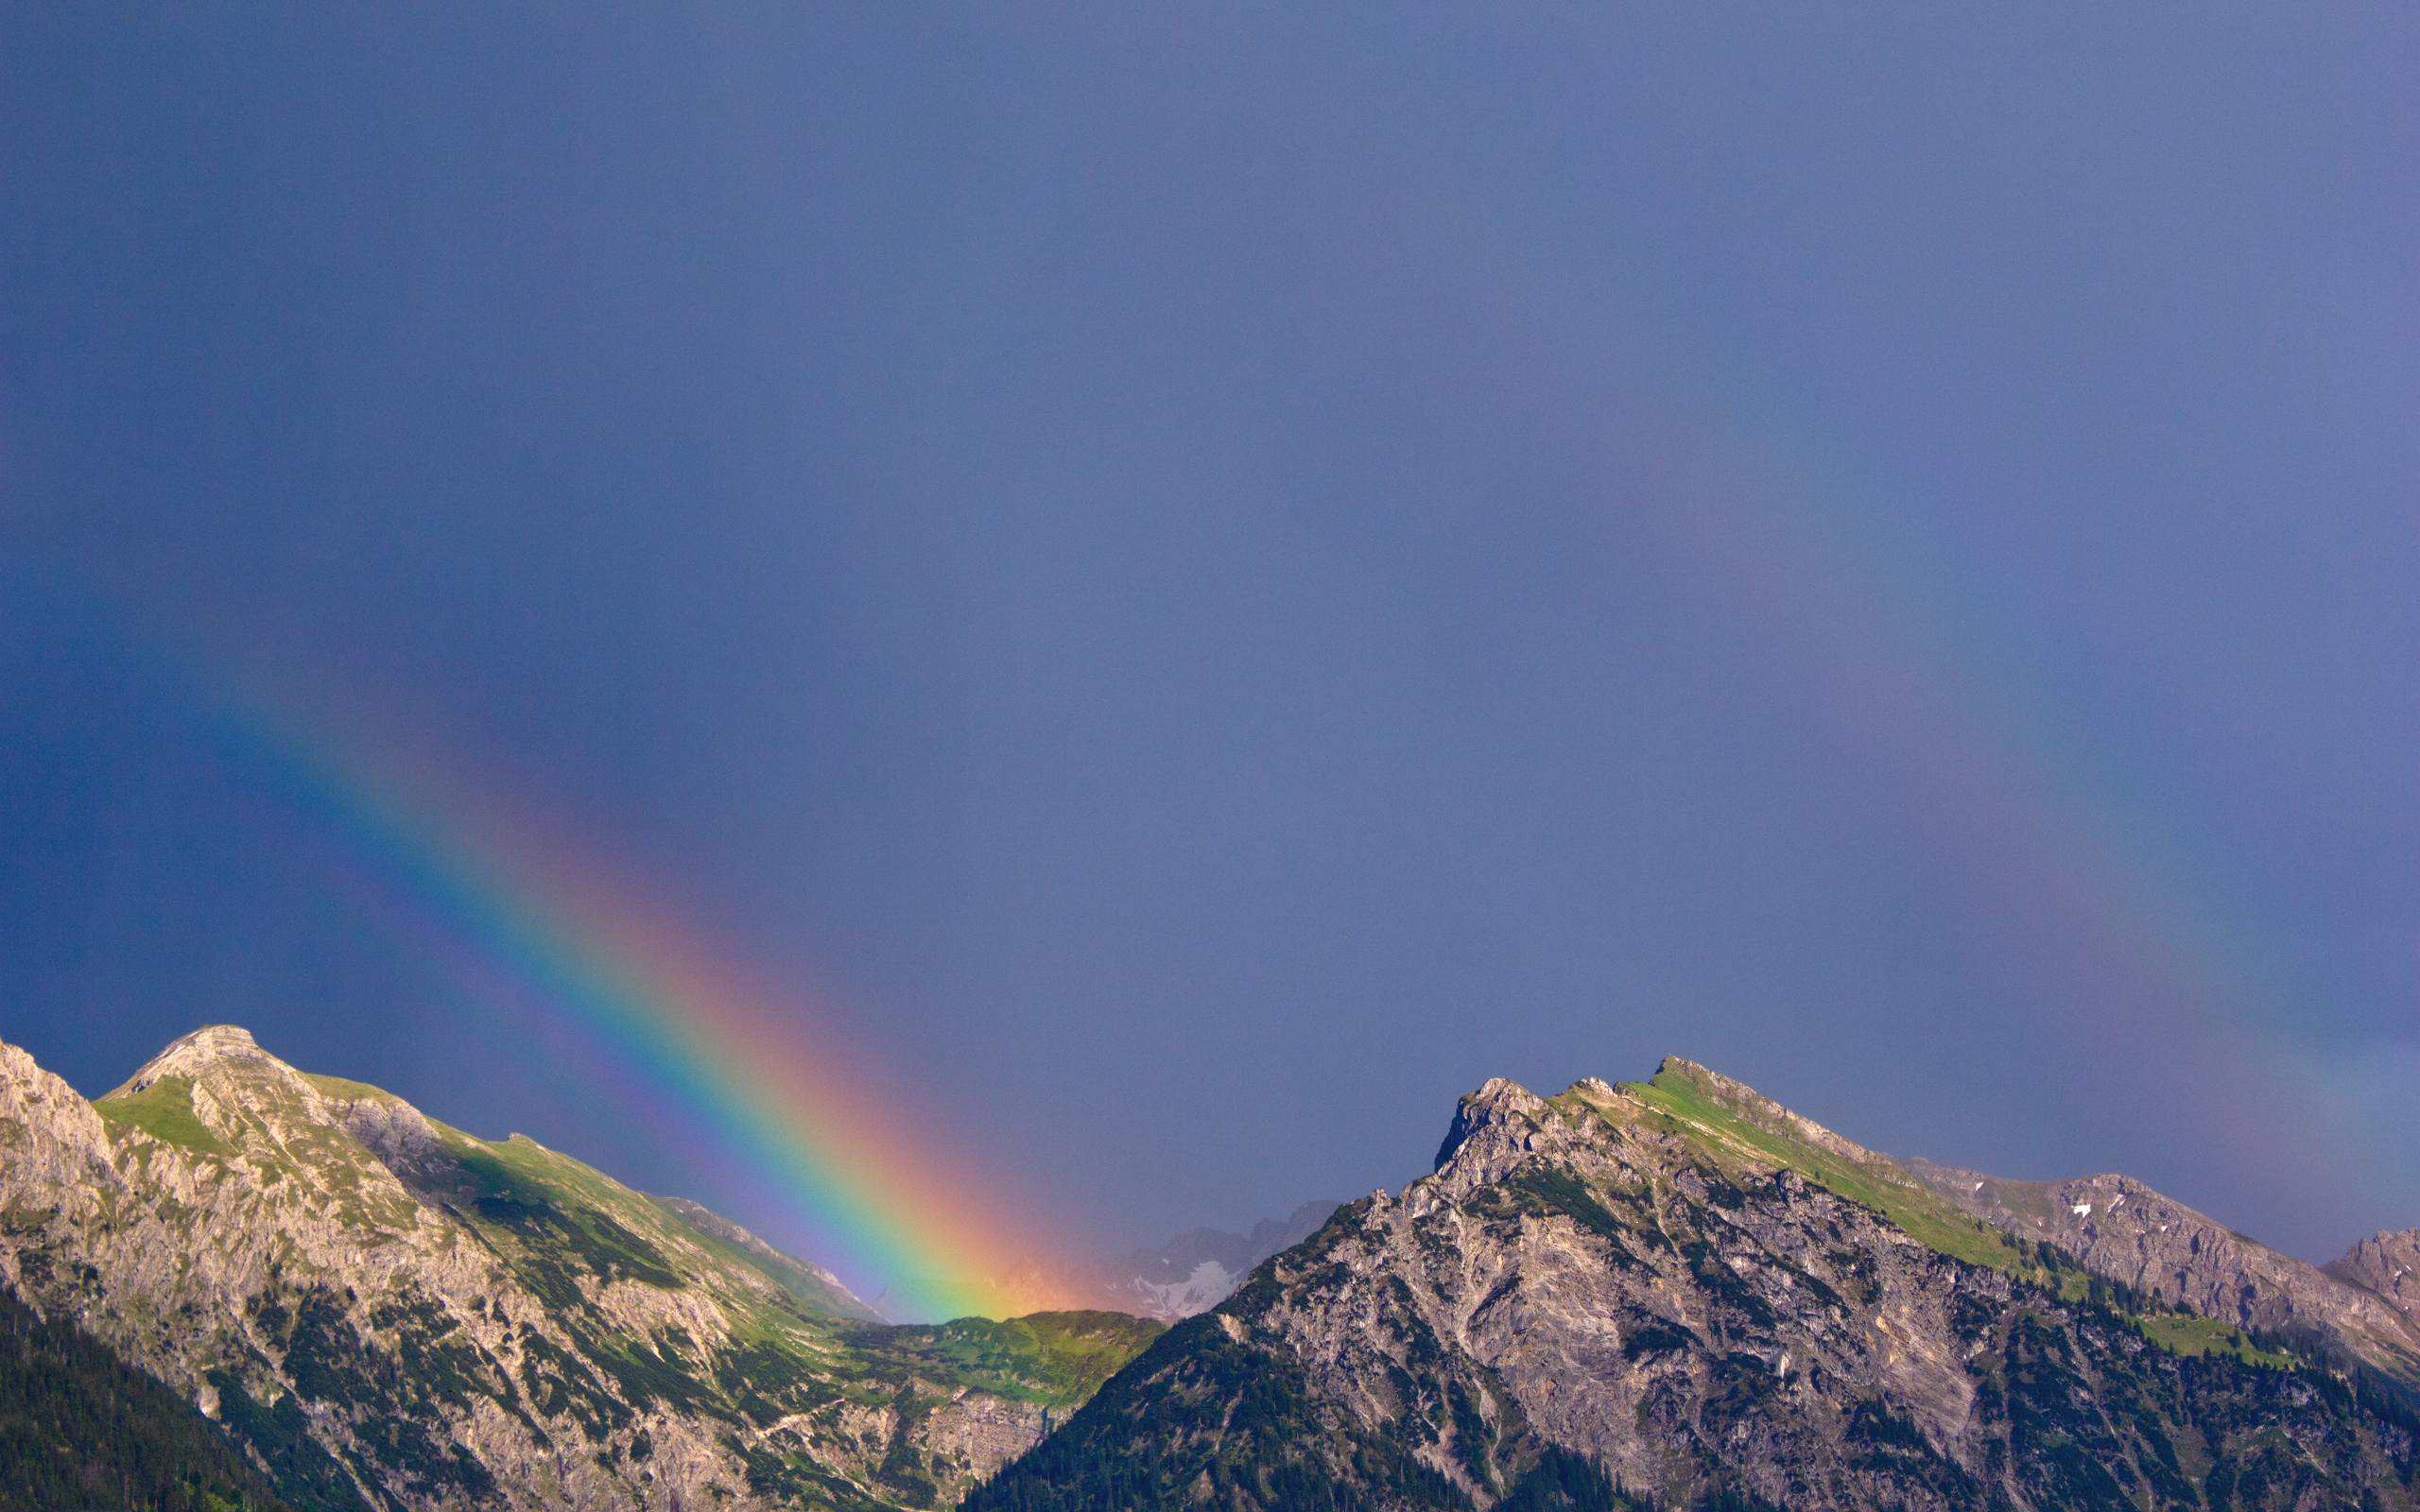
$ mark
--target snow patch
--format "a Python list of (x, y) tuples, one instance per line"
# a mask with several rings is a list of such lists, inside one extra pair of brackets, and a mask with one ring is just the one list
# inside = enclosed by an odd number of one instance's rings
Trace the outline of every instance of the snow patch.
[(1201, 1260), (1184, 1280), (1168, 1283), (1154, 1283), (1146, 1278), (1134, 1277), (1129, 1285), (1144, 1297), (1152, 1308), (1165, 1314), (1187, 1316), (1209, 1310), (1231, 1294), (1240, 1278), (1228, 1271), (1215, 1260)]
[(2071, 1211), (2078, 1216), (2089, 1217), (2093, 1210), (2093, 1204), (2088, 1202), (2075, 1205), (2071, 1208)]

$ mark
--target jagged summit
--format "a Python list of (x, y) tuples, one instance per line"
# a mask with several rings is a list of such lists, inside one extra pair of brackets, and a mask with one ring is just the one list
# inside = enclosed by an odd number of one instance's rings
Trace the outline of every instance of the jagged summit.
[(1443, 1169), (1483, 1128), (1511, 1122), (1539, 1120), (1553, 1108), (1587, 1107), (1623, 1123), (1651, 1113), (1677, 1119), (1695, 1137), (1728, 1145), (1758, 1144), (1808, 1149), (1849, 1166), (1897, 1172), (1896, 1162), (1790, 1109), (1743, 1083), (1681, 1056), (1666, 1055), (1649, 1081), (1614, 1083), (1596, 1076), (1583, 1077), (1552, 1098), (1542, 1097), (1511, 1078), (1494, 1076), (1461, 1099), (1431, 1169)]
[(248, 1064), (300, 1077), (294, 1068), (262, 1049), (249, 1030), (234, 1024), (213, 1024), (199, 1027), (173, 1040), (107, 1096), (140, 1093), (166, 1076), (199, 1077), (233, 1062)]
[(1452, 1123), (1434, 1159), (1432, 1170), (1442, 1171), (1461, 1155), (1480, 1133), (1516, 1120), (1530, 1120), (1544, 1113), (1547, 1104), (1510, 1077), (1490, 1077), (1480, 1088), (1460, 1099)]
[(1890, 1157), (1869, 1148), (1789, 1108), (1742, 1082), (1683, 1057), (1667, 1056), (1648, 1087), (1669, 1093), (1690, 1095), (1761, 1130), (1791, 1142), (1812, 1145), (1832, 1157), (1857, 1166), (1890, 1167), (1897, 1164)]

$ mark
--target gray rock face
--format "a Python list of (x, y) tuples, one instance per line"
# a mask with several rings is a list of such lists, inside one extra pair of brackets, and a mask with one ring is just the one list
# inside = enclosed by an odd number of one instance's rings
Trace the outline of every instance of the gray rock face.
[(1886, 1480), (1865, 1486), (1840, 1455), (1843, 1401), (1882, 1400), (1955, 1457), (1979, 1463), (1976, 1389), (1953, 1319), (1962, 1300), (2005, 1307), (2010, 1283), (1990, 1272), (1972, 1276), (1787, 1170), (1748, 1188), (1691, 1160), (1681, 1137), (1559, 1110), (1501, 1079), (1461, 1103), (1435, 1175), (1391, 1201), (1363, 1204), (1309, 1257), (1282, 1263), (1273, 1279), (1303, 1287), (1248, 1322), (1286, 1338), (1314, 1384), (1373, 1427), (1411, 1408), (1394, 1371), (1428, 1357), (1444, 1363), (1436, 1396), (1449, 1408), (1419, 1456), (1477, 1500), (1508, 1482), (1498, 1444), (1518, 1424), (1548, 1442), (1584, 1451), (1630, 1486), (1696, 1486), (1704, 1449), (1743, 1470), (1745, 1486), (1778, 1499), (1793, 1477), (1834, 1479), (1851, 1506), (1893, 1489)]
[[(2420, 1317), (2381, 1296), (2367, 1277), (2347, 1265), (2367, 1254), (2386, 1255), (2398, 1236), (2381, 1235), (2325, 1270), (2273, 1250), (2129, 1177), (2108, 1174), (2046, 1181), (2013, 1180), (1914, 1159), (1894, 1159), (1865, 1148), (1718, 1073), (1676, 1057), (1666, 1061), (1663, 1074), (1698, 1089), (1709, 1103), (1748, 1126), (1859, 1171), (1909, 1178), (1949, 1207), (2022, 1239), (2056, 1245), (2089, 1274), (2234, 1326), (2322, 1343), (2405, 1383), (2420, 1387)], [(2390, 1277), (2396, 1264), (2420, 1269), (2409, 1260), (2389, 1263), (2377, 1273)]]
[(2341, 1280), (2363, 1288), (2384, 1299), (2415, 1328), (2420, 1328), (2420, 1228), (2393, 1232), (2382, 1232), (2360, 1241), (2343, 1257), (2325, 1267), (2329, 1275)]
[(2069, 1252), (2090, 1272), (2247, 1329), (2278, 1334), (2316, 1334), (2340, 1341), (2351, 1353), (2403, 1380), (2420, 1382), (2420, 1317), (2381, 1292), (2372, 1274), (2391, 1284), (2395, 1264), (2385, 1260), (2397, 1236), (2381, 1234), (2326, 1271), (2267, 1247), (2127, 1177), (2103, 1175), (2052, 1181), (2014, 1181), (1909, 1159), (1902, 1166), (1935, 1194), (1962, 1211), (2026, 1238), (2051, 1242)]
[(489, 1143), (445, 1126), (374, 1087), (298, 1073), (231, 1026), (182, 1038), (110, 1095), (89, 1104), (17, 1048), (0, 1044), (0, 1283), (48, 1316), (71, 1320), (226, 1423), (286, 1486), (309, 1486), (320, 1505), (398, 1509), (502, 1507), (523, 1512), (848, 1505), (941, 1506), (1039, 1436), (1047, 1409), (1068, 1410), (1152, 1332), (1123, 1318), (1081, 1317), (960, 1325), (959, 1354), (933, 1348), (930, 1331), (887, 1329), (828, 1272), (786, 1256), (691, 1203), (646, 1197), (523, 1137)]
[(1865, 1509), (2413, 1505), (2420, 1450), (2407, 1422), (2366, 1410), (2323, 1370), (2256, 1367), (2198, 1349), (2209, 1320), (2120, 1312), (2084, 1300), (2085, 1279), (1936, 1199), (1881, 1158), (1685, 1062), (1669, 1062), (1651, 1085), (1620, 1088), (1586, 1081), (1549, 1100), (1497, 1079), (1461, 1102), (1432, 1176), (1341, 1210), (1316, 1236), (1267, 1263), (1216, 1312), (1174, 1328), (1043, 1447), (974, 1498), (970, 1510), (1082, 1508), (1088, 1484), (1126, 1486), (1129, 1503), (1279, 1508), (1339, 1485), (1366, 1506), (1487, 1506), (1511, 1493), (1550, 1448), (1584, 1454), (1649, 1505), (1682, 1506), (1724, 1492), (1810, 1512)]

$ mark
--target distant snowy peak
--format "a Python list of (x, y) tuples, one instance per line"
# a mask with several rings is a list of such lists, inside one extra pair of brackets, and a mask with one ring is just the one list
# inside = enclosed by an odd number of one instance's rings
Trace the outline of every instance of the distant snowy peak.
[(1174, 1321), (1211, 1309), (1232, 1293), (1241, 1277), (1212, 1259), (1203, 1259), (1181, 1281), (1158, 1282), (1137, 1276), (1127, 1283), (1132, 1290), (1132, 1312), (1163, 1321)]
[(1261, 1220), (1246, 1234), (1207, 1228), (1187, 1230), (1155, 1249), (1134, 1253), (1106, 1268), (1116, 1308), (1169, 1323), (1204, 1312), (1223, 1301), (1258, 1264), (1315, 1232), (1340, 1205), (1331, 1201), (1306, 1202), (1283, 1218)]

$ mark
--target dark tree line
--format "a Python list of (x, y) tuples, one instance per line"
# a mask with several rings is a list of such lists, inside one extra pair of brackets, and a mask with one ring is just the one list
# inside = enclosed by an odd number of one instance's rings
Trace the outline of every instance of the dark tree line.
[(1557, 1447), (1548, 1447), (1538, 1463), (1496, 1506), (1495, 1512), (1635, 1512), (1638, 1506), (1605, 1470), (1586, 1456)]
[[(1003, 1475), (971, 1496), (960, 1512), (1175, 1512), (1193, 1503), (1193, 1481), (1146, 1457), (1089, 1461), (1079, 1453), (1063, 1453), (1045, 1475)], [(1244, 1503), (1270, 1512), (1378, 1512), (1382, 1509), (1432, 1508), (1443, 1512), (1466, 1512), (1472, 1503), (1449, 1482), (1413, 1460), (1364, 1454), (1340, 1474), (1300, 1459), (1262, 1468), (1244, 1490)], [(1549, 1446), (1536, 1465), (1495, 1505), (1495, 1512), (1639, 1512), (1654, 1503), (1636, 1501), (1587, 1456)], [(1711, 1512), (1774, 1512), (1764, 1503), (1718, 1495), (1703, 1503)], [(1228, 1494), (1217, 1466), (1205, 1465), (1194, 1473), (1207, 1476), (1214, 1486), (1213, 1505), (1235, 1504)], [(1034, 1455), (1047, 1454), (1047, 1442)]]
[(101, 1345), (68, 1324), (43, 1320), (6, 1291), (0, 1291), (0, 1512), (286, 1512), (285, 1506), (222, 1432), (167, 1386), (119, 1361)]

